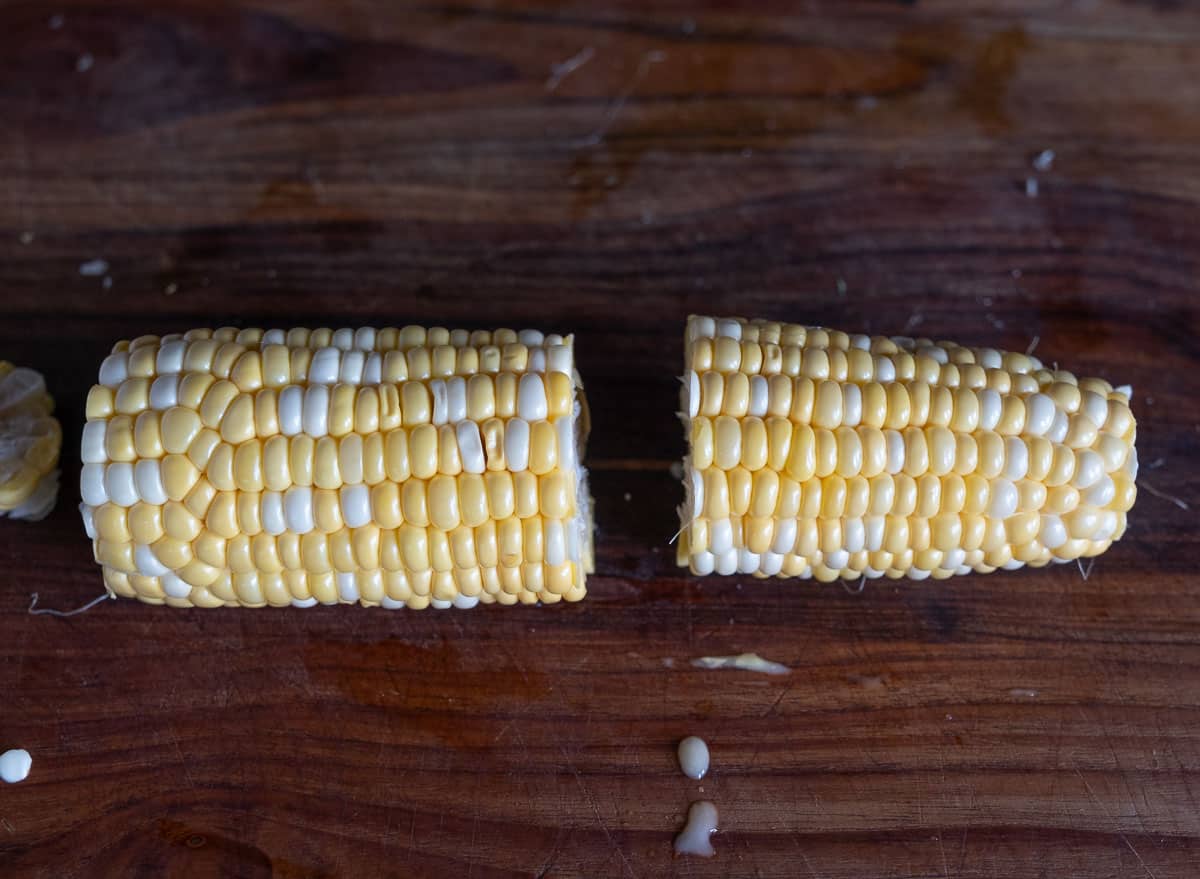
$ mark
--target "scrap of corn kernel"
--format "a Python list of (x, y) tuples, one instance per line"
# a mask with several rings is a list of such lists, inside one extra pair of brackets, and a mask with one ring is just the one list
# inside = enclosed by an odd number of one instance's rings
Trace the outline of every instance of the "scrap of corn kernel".
[(746, 574), (831, 580), (881, 577), (923, 579), (1071, 561), (1100, 554), (1125, 533), (1126, 515), (1136, 499), (1136, 430), (1128, 389), (1047, 367), (1031, 355), (904, 337), (875, 337), (770, 321), (692, 316), (688, 321), (681, 410), (689, 444), (677, 561), (696, 574)]
[(412, 327), (379, 329), (203, 330), (118, 343), (102, 365), (89, 398), (82, 440), (84, 521), (111, 593), (174, 606), (274, 606), (348, 603), (417, 608), (581, 600), (591, 563), (591, 511), (581, 453), (586, 434), (586, 408), (573, 357), (573, 338), (526, 330), (470, 331)]

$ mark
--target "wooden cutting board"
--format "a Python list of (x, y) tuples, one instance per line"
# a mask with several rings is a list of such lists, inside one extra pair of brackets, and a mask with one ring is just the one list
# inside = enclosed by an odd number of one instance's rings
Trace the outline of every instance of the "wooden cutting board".
[[(0, 355), (46, 372), (65, 426), (62, 499), (50, 520), (0, 524), (0, 748), (27, 747), (35, 761), (28, 781), (0, 788), (0, 875), (7, 877), (1153, 877), (1200, 876), (1200, 586), (1195, 579), (1200, 265), (1200, 15), (1184, 3), (675, 4), (502, 2), (473, 5), (293, 2), (155, 3), (0, 6)], [(102, 590), (75, 508), (83, 398), (113, 340), (204, 325), (399, 325), (411, 323), (574, 331), (595, 425), (589, 456), (598, 520), (598, 570), (583, 604), (418, 613), (355, 609), (176, 611), (114, 601), (67, 620), (26, 614), (32, 592), (53, 608), (78, 607)], [(668, 470), (683, 448), (674, 412), (682, 319), (691, 311), (769, 316), (872, 332), (921, 334), (1022, 350), (1135, 387), (1143, 488), (1126, 537), (1083, 578), (1074, 566), (923, 583), (882, 581), (852, 595), (838, 585), (682, 576), (668, 546), (680, 493)], [(673, 860), (670, 844), (691, 802), (703, 796), (721, 810), (713, 860)], [(791, 667), (787, 677), (693, 668), (693, 658), (749, 650)], [(710, 741), (714, 770), (698, 784), (678, 772), (673, 745), (688, 733)]]

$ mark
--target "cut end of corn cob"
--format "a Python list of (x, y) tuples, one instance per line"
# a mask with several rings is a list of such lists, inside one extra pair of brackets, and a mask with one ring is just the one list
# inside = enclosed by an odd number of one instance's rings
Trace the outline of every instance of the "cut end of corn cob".
[(274, 606), (350, 603), (413, 608), (574, 601), (585, 595), (585, 575), (591, 571), (591, 504), (582, 463), (587, 411), (573, 357), (573, 338), (526, 330), (469, 331), (411, 327), (378, 329), (202, 330), (117, 343), (88, 398), (82, 444), (83, 519), (110, 593), (175, 607)]
[(876, 337), (768, 321), (692, 316), (687, 324), (681, 409), (688, 440), (677, 562), (695, 573), (814, 578), (824, 581), (881, 577), (923, 579), (1065, 562), (1098, 555), (1123, 535), (1136, 494), (1137, 458), (1129, 388), (1047, 367), (1031, 355), (904, 337)]
[(57, 467), (61, 445), (61, 426), (53, 415), (54, 401), (47, 392), (43, 376), (31, 369), (17, 367), (6, 361), (0, 361), (0, 516), (33, 520), (43, 519), (54, 508), (57, 498), (59, 472)]

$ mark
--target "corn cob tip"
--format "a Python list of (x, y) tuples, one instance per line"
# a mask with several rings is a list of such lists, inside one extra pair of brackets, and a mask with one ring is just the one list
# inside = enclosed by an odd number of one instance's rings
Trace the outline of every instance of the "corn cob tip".
[(47, 516), (56, 504), (59, 478), (58, 463), (61, 444), (61, 426), (53, 415), (54, 401), (47, 391), (43, 375), (31, 369), (18, 367), (7, 361), (0, 361), (0, 515), (35, 521)]
[(1137, 489), (1136, 423), (1129, 406), (1129, 388), (1047, 367), (1036, 356), (920, 338), (870, 336), (764, 320), (691, 316), (687, 322), (682, 405), (688, 440), (677, 561), (694, 572), (853, 580), (878, 577), (925, 579), (1095, 557), (1123, 535)]

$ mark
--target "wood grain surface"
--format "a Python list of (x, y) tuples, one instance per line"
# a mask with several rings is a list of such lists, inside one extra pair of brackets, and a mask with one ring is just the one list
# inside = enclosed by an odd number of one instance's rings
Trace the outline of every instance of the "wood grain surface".
[[(0, 875), (7, 877), (880, 877), (1194, 877), (1200, 874), (1200, 606), (1194, 506), (1179, 507), (1150, 489), (1199, 504), (1200, 12), (1179, 2), (692, 2), (643, 3), (141, 2), (0, 3), (0, 356), (46, 372), (65, 426), (64, 487), (57, 512), (39, 525), (0, 521), (0, 748), (29, 748), (34, 769), (26, 783), (0, 787)], [(68, 620), (26, 614), (31, 592), (58, 609), (82, 605), (102, 590), (75, 507), (83, 397), (113, 340), (204, 325), (401, 325), (409, 322), (574, 330), (596, 424), (589, 455), (598, 512), (598, 571), (580, 605), (415, 613), (356, 609), (175, 611), (115, 601)], [(1083, 578), (1074, 566), (934, 582), (869, 584), (861, 595), (811, 583), (681, 576), (668, 543), (680, 494), (667, 468), (683, 449), (674, 409), (682, 320), (689, 311), (745, 314), (1015, 348), (1135, 387), (1143, 488), (1126, 537)], [(715, 859), (673, 859), (671, 844), (691, 801), (704, 796), (721, 810)], [(691, 668), (693, 657), (753, 650), (794, 670), (784, 677)], [(673, 744), (690, 733), (710, 741), (714, 771), (699, 785), (677, 771)]]

